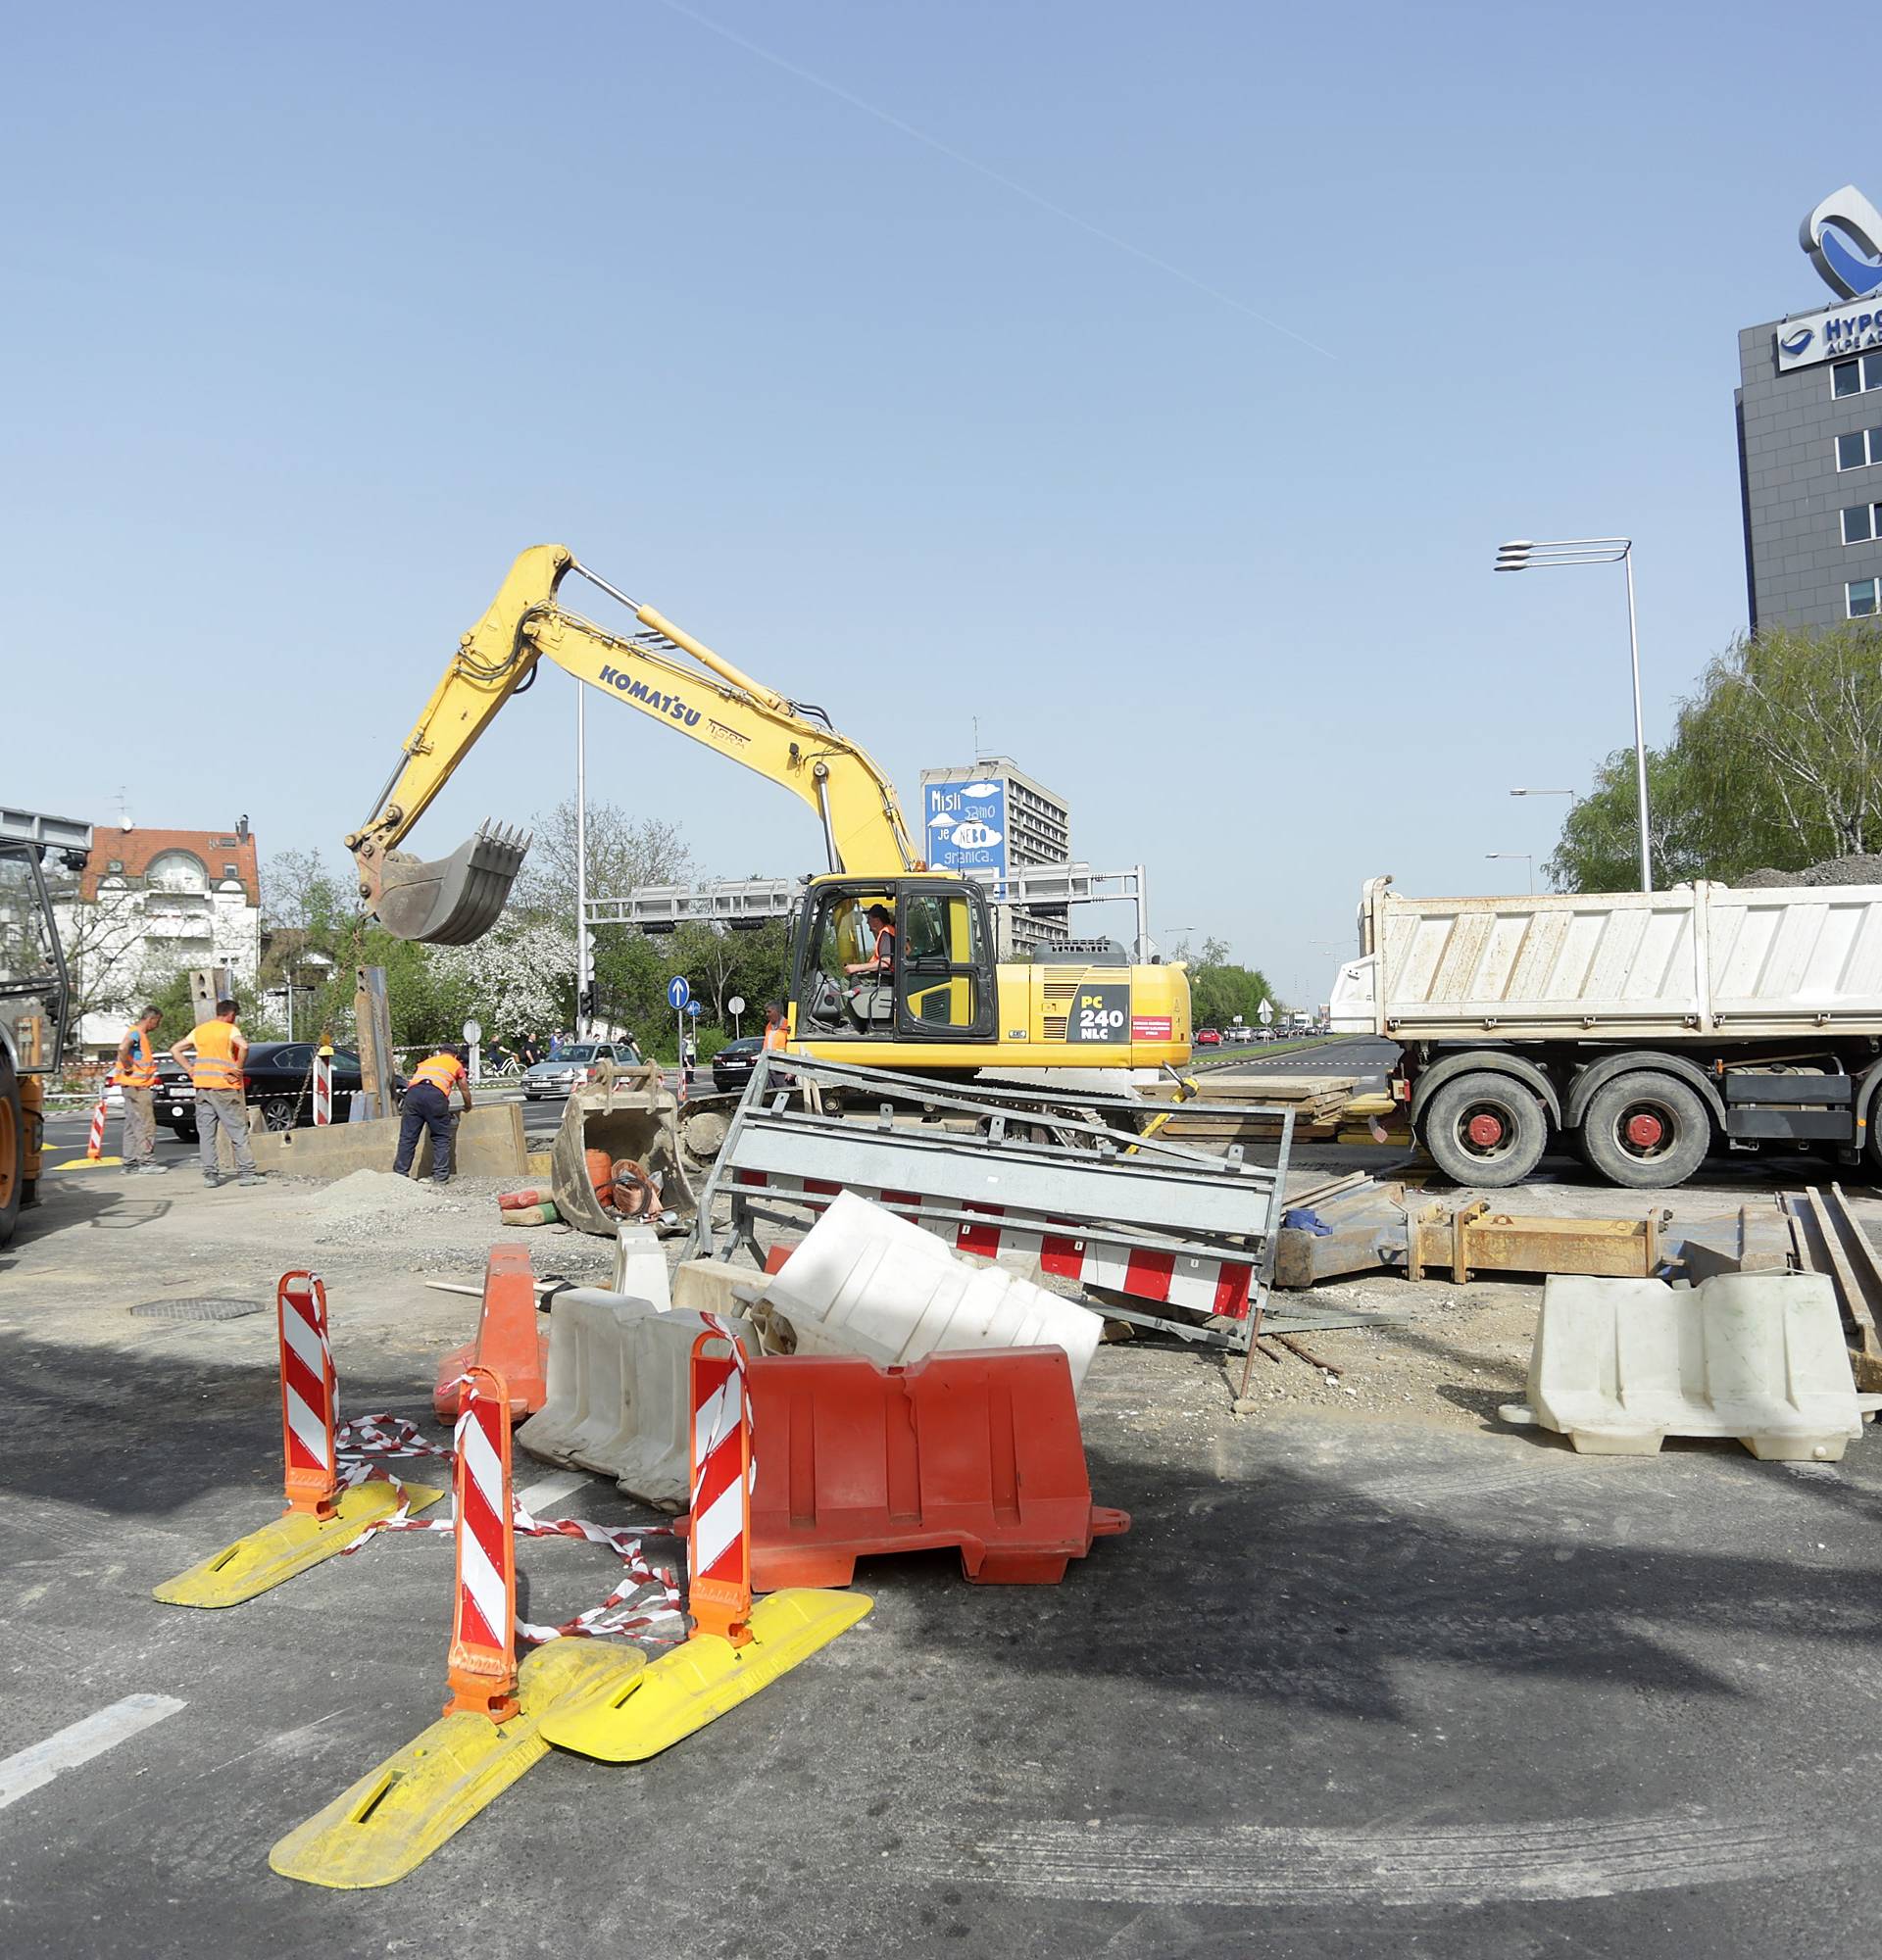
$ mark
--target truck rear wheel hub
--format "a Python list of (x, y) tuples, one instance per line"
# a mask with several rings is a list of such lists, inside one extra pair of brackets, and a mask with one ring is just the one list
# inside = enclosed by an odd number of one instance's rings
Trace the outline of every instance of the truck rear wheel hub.
[(1624, 1134), (1627, 1142), (1636, 1149), (1649, 1150), (1661, 1145), (1665, 1139), (1665, 1126), (1661, 1117), (1652, 1111), (1635, 1111), (1628, 1117), (1624, 1126)]
[(1505, 1125), (1500, 1117), (1491, 1112), (1479, 1111), (1470, 1117), (1466, 1125), (1466, 1135), (1470, 1143), (1480, 1149), (1490, 1149), (1503, 1142), (1506, 1134)]

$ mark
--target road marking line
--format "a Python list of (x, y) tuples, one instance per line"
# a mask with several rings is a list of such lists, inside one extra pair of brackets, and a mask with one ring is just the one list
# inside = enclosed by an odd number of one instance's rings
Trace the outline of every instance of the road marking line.
[(52, 1782), (59, 1774), (76, 1767), (184, 1708), (184, 1701), (157, 1693), (134, 1693), (0, 1761), (0, 1810)]
[(518, 1500), (530, 1515), (540, 1515), (546, 1507), (558, 1503), (592, 1481), (589, 1473), (574, 1471), (557, 1472), (518, 1492)]

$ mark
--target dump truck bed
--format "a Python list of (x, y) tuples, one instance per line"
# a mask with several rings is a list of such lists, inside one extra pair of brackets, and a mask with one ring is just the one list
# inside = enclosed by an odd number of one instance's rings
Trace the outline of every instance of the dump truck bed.
[(1743, 889), (1704, 881), (1664, 892), (1418, 899), (1400, 896), (1385, 876), (1367, 882), (1361, 904), (1361, 955), (1341, 969), (1330, 1007), (1335, 1033), (1374, 1034), (1397, 1040), (1663, 1040), (1723, 1035), (1748, 1039), (1800, 1034), (1882, 1035), (1882, 886)]

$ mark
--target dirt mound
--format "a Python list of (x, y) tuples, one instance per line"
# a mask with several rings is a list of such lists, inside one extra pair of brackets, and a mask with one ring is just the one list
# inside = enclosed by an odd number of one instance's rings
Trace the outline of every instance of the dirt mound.
[(433, 1201), (425, 1187), (407, 1177), (364, 1167), (323, 1188), (308, 1200), (309, 1209), (318, 1215), (359, 1215), (363, 1213), (427, 1208)]
[(1823, 861), (1795, 872), (1782, 871), (1766, 867), (1750, 872), (1732, 881), (1735, 889), (1767, 889), (1777, 887), (1816, 888), (1882, 884), (1882, 854), (1858, 854)]

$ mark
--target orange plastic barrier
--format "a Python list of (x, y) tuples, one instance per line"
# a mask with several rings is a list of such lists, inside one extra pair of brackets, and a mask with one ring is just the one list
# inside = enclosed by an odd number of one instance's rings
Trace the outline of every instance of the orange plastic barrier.
[(518, 1420), (540, 1409), (547, 1397), (548, 1333), (538, 1315), (527, 1248), (499, 1244), (489, 1252), (478, 1332), (473, 1341), (450, 1351), (439, 1364), (434, 1391), (434, 1409), (440, 1421), (453, 1421), (459, 1413), (460, 1380), (470, 1365), (497, 1371), (507, 1382), (511, 1419)]
[(847, 1356), (755, 1356), (748, 1363), (757, 1485), (752, 1501), (754, 1590), (848, 1585), (859, 1556), (958, 1545), (966, 1578), (981, 1584), (1051, 1584), (1063, 1579), (1069, 1559), (1087, 1554), (1095, 1537), (1128, 1531), (1128, 1513), (1093, 1505), (1068, 1359), (1058, 1347), (936, 1354), (904, 1368)]

